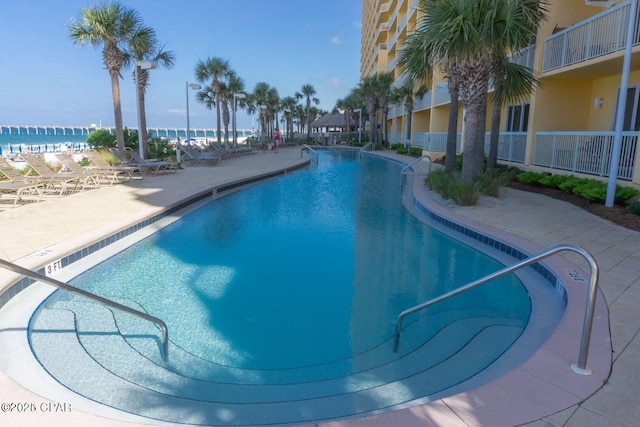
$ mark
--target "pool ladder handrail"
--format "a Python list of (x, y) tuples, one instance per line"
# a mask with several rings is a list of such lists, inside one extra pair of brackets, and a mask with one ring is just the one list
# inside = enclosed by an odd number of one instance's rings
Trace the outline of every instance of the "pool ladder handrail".
[(319, 155), (317, 151), (316, 151), (306, 144), (303, 144), (301, 148), (300, 157), (301, 159), (303, 156), (303, 152), (306, 150), (313, 152), (316, 156), (316, 164), (318, 164)]
[(593, 321), (596, 294), (598, 283), (599, 271), (598, 266), (593, 256), (586, 250), (578, 246), (565, 244), (561, 244), (550, 248), (510, 266), (476, 280), (447, 293), (401, 312), (397, 319), (393, 352), (398, 351), (403, 319), (407, 316), (484, 284), (490, 281), (513, 272), (562, 251), (571, 251), (583, 256), (590, 265), (590, 276), (581, 343), (578, 362), (571, 365), (571, 369), (578, 374), (589, 375), (593, 372), (586, 365)]
[[(374, 143), (373, 142), (369, 142), (366, 144), (362, 147), (361, 147), (360, 151), (367, 151), (367, 148), (374, 145)], [(371, 151), (373, 150), (368, 150)]]
[(168, 329), (166, 323), (160, 319), (156, 317), (105, 298), (75, 287), (57, 280), (40, 274), (0, 258), (0, 266), (19, 274), (49, 284), (53, 286), (84, 297), (125, 312), (156, 324), (160, 327), (162, 335), (161, 337), (162, 345), (162, 359), (166, 362), (168, 358)]
[(401, 186), (403, 186), (403, 179), (402, 179), (407, 170), (410, 168), (414, 165), (425, 159), (429, 159), (429, 167), (427, 173), (428, 174), (430, 174), (432, 169), (433, 161), (431, 157), (427, 154), (425, 154), (420, 157), (409, 164), (402, 168), (401, 173)]

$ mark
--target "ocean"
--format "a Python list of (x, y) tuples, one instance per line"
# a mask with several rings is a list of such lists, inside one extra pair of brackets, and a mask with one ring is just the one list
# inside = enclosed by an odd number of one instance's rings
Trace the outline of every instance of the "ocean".
[[(71, 149), (78, 150), (86, 148), (86, 139), (89, 134), (95, 128), (69, 126), (61, 127), (39, 126), (0, 126), (0, 154), (15, 154), (25, 150), (32, 152), (41, 152), (64, 151)], [(178, 137), (185, 139), (187, 129), (171, 128), (149, 128), (149, 133), (154, 137), (160, 136), (174, 142)], [(215, 138), (215, 129), (190, 129), (190, 138)], [(249, 129), (238, 129), (238, 137), (250, 137), (254, 132)]]

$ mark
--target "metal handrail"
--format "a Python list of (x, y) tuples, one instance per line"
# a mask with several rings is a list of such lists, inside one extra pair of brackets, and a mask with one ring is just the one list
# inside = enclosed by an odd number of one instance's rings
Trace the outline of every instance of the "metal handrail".
[(402, 177), (407, 169), (408, 169), (417, 163), (425, 159), (425, 158), (429, 160), (429, 168), (428, 172), (430, 175), (433, 162), (430, 156), (425, 154), (420, 157), (406, 166), (401, 170), (401, 180), (402, 182)]
[(319, 155), (317, 151), (313, 150), (311, 147), (306, 144), (303, 144), (301, 150), (300, 158), (301, 157), (302, 159), (304, 150), (308, 150), (312, 152), (316, 155), (316, 163), (318, 163), (319, 159)]
[(591, 273), (583, 326), (582, 337), (579, 356), (577, 364), (572, 364), (571, 367), (574, 372), (584, 375), (591, 375), (591, 370), (586, 365), (593, 321), (595, 302), (599, 272), (596, 261), (590, 253), (584, 249), (580, 247), (572, 245), (563, 244), (555, 246), (519, 262), (511, 266), (500, 270), (426, 302), (415, 306), (400, 313), (397, 319), (393, 351), (397, 353), (398, 349), (403, 319), (407, 316), (422, 310), (433, 305), (477, 287), (495, 279), (527, 266), (562, 251), (571, 251), (582, 255), (590, 265)]
[(2, 259), (0, 259), (0, 266), (14, 272), (33, 279), (44, 282), (61, 289), (80, 295), (108, 306), (125, 312), (149, 321), (159, 326), (162, 333), (161, 342), (162, 340), (162, 357), (166, 363), (168, 356), (168, 329), (166, 323), (160, 319), (156, 317), (105, 298), (67, 284), (52, 278), (40, 274)]
[(374, 144), (373, 142), (369, 142), (363, 146), (360, 150), (361, 151), (366, 151), (366, 149)]

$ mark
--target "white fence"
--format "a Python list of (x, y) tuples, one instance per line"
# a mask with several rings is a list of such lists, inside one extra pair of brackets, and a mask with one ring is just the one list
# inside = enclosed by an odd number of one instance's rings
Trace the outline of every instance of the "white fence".
[[(611, 160), (613, 142), (615, 132), (540, 132), (536, 133), (532, 165), (602, 176), (608, 176)], [(617, 178), (624, 180), (632, 180), (638, 139), (638, 132), (623, 132), (621, 152)]]

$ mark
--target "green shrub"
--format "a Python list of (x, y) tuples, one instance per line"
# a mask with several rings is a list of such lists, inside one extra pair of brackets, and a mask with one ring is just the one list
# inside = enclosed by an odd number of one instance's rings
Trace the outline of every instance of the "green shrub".
[(625, 186), (616, 186), (615, 199), (616, 203), (622, 204), (634, 197), (640, 195), (640, 191), (634, 188)]
[(577, 183), (571, 188), (571, 192), (582, 197), (586, 198), (588, 200), (601, 203), (605, 201), (607, 185), (603, 182), (592, 179), (579, 179), (575, 178), (577, 179)]
[(626, 207), (626, 211), (633, 214), (640, 216), (640, 202), (633, 202)]
[(425, 180), (426, 185), (431, 189), (439, 193), (444, 199), (452, 199), (457, 204), (461, 206), (468, 206), (475, 205), (479, 199), (480, 195), (480, 184), (477, 182), (467, 182), (460, 179), (459, 175), (446, 173), (442, 169), (431, 173)]
[(99, 129), (90, 133), (87, 138), (86, 142), (94, 147), (98, 149), (103, 148), (108, 148), (116, 146), (116, 135), (111, 133), (108, 129)]
[(443, 170), (438, 170), (430, 173), (425, 180), (425, 184), (431, 189), (439, 193), (443, 198), (447, 199), (451, 199), (452, 184), (456, 177), (452, 175), (447, 173)]
[(407, 154), (408, 152), (408, 150), (406, 148), (401, 145), (400, 146), (400, 147), (395, 148), (396, 152), (396, 153), (401, 154)]
[[(461, 171), (462, 169), (463, 158), (462, 154), (458, 154), (456, 155), (455, 164), (455, 170), (457, 171)], [(445, 164), (446, 162), (446, 155), (444, 155), (440, 158), (439, 163)]]
[(491, 197), (499, 197), (500, 192), (500, 188), (505, 186), (514, 179), (514, 171), (506, 168), (496, 168), (487, 170), (475, 179), (478, 184), (479, 191)]
[(547, 175), (539, 180), (539, 183), (544, 186), (552, 188), (560, 188), (558, 187), (570, 177), (567, 175), (558, 174), (556, 175)]
[(520, 173), (517, 177), (517, 180), (520, 182), (529, 184), (540, 185), (540, 180), (547, 176), (545, 173), (539, 172), (528, 171)]
[(480, 195), (480, 184), (477, 182), (472, 182), (464, 181), (457, 179), (452, 183), (451, 190), (451, 197), (459, 206), (472, 206), (478, 203)]
[(160, 138), (151, 138), (148, 143), (149, 157), (151, 158), (165, 160), (173, 160), (175, 156), (175, 151), (173, 147), (169, 145), (168, 141), (164, 139)]
[(415, 157), (420, 157), (422, 154), (422, 148), (420, 147), (410, 147), (409, 151), (409, 155)]
[(400, 143), (395, 143), (391, 145), (391, 149), (395, 150), (404, 149), (404, 144)]
[(558, 184), (558, 188), (567, 191), (572, 192), (575, 187), (581, 184), (581, 179), (576, 177), (572, 175), (570, 175), (564, 180)]

